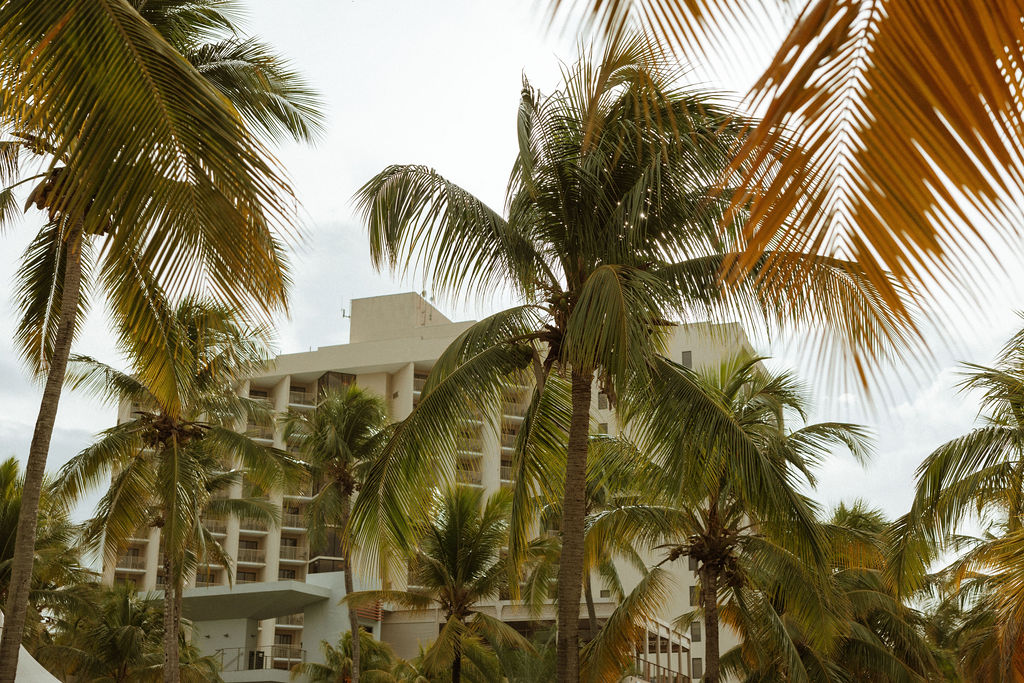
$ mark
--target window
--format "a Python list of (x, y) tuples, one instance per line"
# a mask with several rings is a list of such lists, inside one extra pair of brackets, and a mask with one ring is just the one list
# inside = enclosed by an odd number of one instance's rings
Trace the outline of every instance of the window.
[(681, 365), (688, 369), (693, 369), (692, 358), (692, 351), (683, 351), (681, 355)]
[(280, 541), (281, 547), (293, 547), (293, 548), (298, 546), (298, 539), (293, 537), (281, 537)]
[(697, 606), (699, 602), (698, 586), (689, 586), (689, 606)]
[(254, 571), (238, 571), (236, 575), (236, 582), (241, 583), (251, 583), (257, 581), (257, 573)]
[(259, 548), (258, 541), (254, 540), (246, 539), (239, 539), (239, 549), (244, 549), (255, 550)]
[(697, 679), (703, 678), (703, 664), (702, 659), (698, 657), (694, 657), (692, 660), (692, 678)]
[(598, 408), (602, 410), (609, 410), (609, 399), (608, 395), (603, 392), (599, 392), (598, 397)]
[(289, 633), (276, 633), (274, 641), (276, 645), (292, 645), (293, 641), (293, 634)]
[(286, 514), (291, 514), (296, 515), (300, 514), (301, 511), (298, 505), (289, 505), (285, 507), (284, 512)]
[(603, 423), (598, 423), (598, 427), (597, 432), (602, 435), (607, 435), (609, 432), (608, 427), (608, 423), (602, 422)]
[(689, 555), (688, 560), (688, 566), (689, 570), (696, 573), (699, 568), (697, 559)]
[(600, 597), (603, 598), (609, 598), (610, 596), (610, 590), (608, 589), (601, 589), (600, 592)]
[(292, 580), (296, 579), (296, 569), (279, 569), (279, 580)]
[(701, 642), (702, 638), (701, 625), (701, 621), (693, 621), (691, 624), (691, 642)]

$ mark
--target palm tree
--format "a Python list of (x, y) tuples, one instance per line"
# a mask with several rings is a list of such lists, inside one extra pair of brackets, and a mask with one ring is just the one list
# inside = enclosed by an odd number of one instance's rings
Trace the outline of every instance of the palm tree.
[[(285, 307), (288, 279), (279, 235), (290, 224), (294, 201), (289, 188), (260, 138), (286, 130), (302, 138), (319, 127), (309, 89), (264, 48), (237, 35), (228, 18), (229, 1), (189, 0), (154, 3), (124, 0), (58, 0), (41, 4), (29, 0), (4, 0), (0, 5), (0, 83), (5, 94), (0, 110), (0, 187), (0, 220), (10, 220), (17, 208), (16, 192), (26, 183), (35, 183), (27, 205), (41, 210), (45, 223), (28, 249), (19, 274), (17, 304), (23, 315), (16, 335), (23, 357), (46, 381), (28, 456), (11, 589), (6, 606), (7, 624), (0, 642), (0, 683), (13, 683), (28, 598), (38, 505), (48, 449), (72, 343), (87, 302), (82, 294), (94, 278), (119, 329), (144, 344), (160, 345), (159, 316), (148, 309), (155, 281), (177, 296), (189, 291), (210, 290), (254, 316), (269, 315)], [(165, 365), (156, 364), (151, 375), (170, 383)], [(204, 49), (201, 36), (219, 36), (209, 47)], [(169, 43), (197, 60), (190, 65)]]
[[(826, 344), (843, 343), (843, 354), (873, 355), (904, 334), (905, 326), (856, 267), (844, 261), (786, 251), (772, 252), (772, 258), (789, 264), (791, 277), (785, 291), (764, 290), (751, 278), (740, 291), (722, 288), (718, 273), (734, 252), (746, 221), (759, 219), (745, 211), (728, 212), (716, 189), (726, 170), (745, 161), (734, 154), (753, 125), (703, 92), (676, 87), (677, 71), (641, 38), (616, 44), (598, 61), (587, 56), (565, 71), (565, 88), (543, 97), (524, 82), (517, 127), (520, 154), (513, 165), (504, 216), (437, 172), (421, 166), (390, 166), (361, 188), (356, 198), (369, 228), (373, 264), (397, 270), (419, 267), (434, 291), (453, 297), (508, 289), (524, 303), (482, 320), (462, 334), (435, 365), (416, 409), (391, 440), (392, 463), (375, 468), (370, 486), (415, 491), (417, 487), (396, 483), (419, 463), (436, 471), (438, 460), (452, 468), (458, 432), (471, 407), (477, 415), (495, 415), (509, 382), (534, 384), (528, 425), (535, 421), (553, 376), (567, 379), (571, 415), (564, 422), (567, 453), (564, 486), (559, 595), (558, 667), (560, 680), (578, 680), (578, 609), (582, 579), (588, 425), (594, 379), (613, 400), (628, 398), (630, 386), (646, 386), (672, 318), (736, 316), (760, 325), (814, 321)], [(397, 509), (415, 509), (420, 502), (371, 503), (376, 495), (355, 506), (356, 525), (375, 528), (381, 544), (401, 544), (402, 529), (392, 513)], [(537, 473), (522, 471), (514, 513), (519, 528), (531, 517), (523, 507)], [(511, 555), (519, 562), (526, 540), (514, 528)], [(651, 117), (674, 122), (674, 129), (649, 125)], [(529, 451), (530, 428), (521, 444)]]
[[(808, 424), (792, 429), (792, 418), (804, 419), (808, 401), (805, 390), (789, 373), (775, 373), (761, 368), (762, 359), (742, 355), (698, 374), (678, 366), (655, 393), (658, 404), (637, 417), (633, 429), (644, 451), (652, 453), (656, 466), (642, 486), (656, 494), (648, 500), (616, 507), (596, 515), (592, 525), (602, 538), (627, 538), (640, 545), (659, 544), (666, 554), (663, 564), (687, 556), (695, 563), (699, 581), (699, 605), (704, 621), (706, 683), (719, 683), (719, 639), (720, 603), (742, 602), (741, 592), (769, 568), (768, 579), (789, 585), (808, 573), (804, 566), (823, 571), (828, 547), (815, 515), (816, 505), (800, 491), (815, 482), (813, 468), (837, 446), (847, 446), (859, 458), (868, 455), (865, 429), (845, 423)], [(703, 407), (693, 399), (695, 391), (723, 408), (748, 446), (738, 450), (709, 432), (692, 428)], [(818, 636), (828, 637), (827, 595), (817, 591), (799, 607), (820, 619)], [(805, 596), (807, 592), (793, 591), (792, 595)]]
[(163, 546), (165, 681), (176, 683), (181, 614), (180, 608), (185, 578), (206, 557), (230, 567), (230, 559), (203, 519), (204, 512), (216, 518), (230, 514), (276, 522), (276, 509), (253, 499), (226, 497), (230, 488), (239, 485), (243, 477), (263, 490), (282, 486), (289, 474), (283, 453), (263, 446), (233, 430), (238, 423), (270, 419), (269, 411), (261, 402), (236, 395), (236, 386), (267, 362), (266, 328), (250, 326), (228, 308), (189, 298), (168, 313), (164, 324), (168, 337), (165, 347), (173, 351), (175, 385), (147, 384), (144, 371), (151, 349), (127, 349), (132, 368), (141, 370), (134, 376), (87, 357), (75, 357), (72, 370), (73, 388), (81, 387), (113, 403), (128, 402), (136, 406), (132, 419), (102, 432), (99, 440), (66, 463), (58, 475), (57, 495), (73, 501), (98, 484), (110, 486), (99, 502), (97, 515), (85, 525), (85, 545), (100, 549), (107, 562), (113, 562), (138, 527), (160, 527)]
[[(372, 681), (382, 683), (428, 683), (428, 679), (420, 674), (414, 665), (396, 656), (388, 644), (374, 639), (372, 634), (366, 631), (358, 630), (361, 651), (363, 655), (362, 670)], [(337, 648), (325, 641), (321, 641), (321, 648), (324, 654), (324, 663), (304, 663), (295, 665), (292, 670), (292, 677), (305, 676), (313, 683), (347, 683), (355, 680), (356, 673), (354, 649), (352, 645), (353, 631), (343, 633)]]
[[(694, 60), (720, 53), (727, 62), (746, 39), (764, 40), (765, 26), (782, 28), (784, 38), (750, 93), (750, 105), (766, 113), (743, 149), (752, 160), (771, 159), (779, 163), (778, 183), (762, 186), (762, 165), (750, 164), (741, 184), (751, 189), (756, 211), (766, 220), (748, 226), (747, 263), (752, 263), (778, 240), (794, 246), (836, 243), (865, 269), (875, 286), (897, 307), (898, 290), (885, 281), (890, 272), (898, 284), (936, 292), (953, 278), (969, 285), (976, 282), (977, 258), (987, 238), (1018, 238), (1015, 231), (1002, 229), (1017, 221), (1016, 198), (1024, 184), (1023, 103), (1017, 68), (1024, 56), (1024, 10), (1017, 0), (937, 0), (921, 3), (892, 0), (609, 0), (550, 0), (550, 16), (593, 27), (613, 41), (636, 24), (653, 32), (667, 47)], [(776, 157), (770, 145), (791, 134), (803, 151), (787, 158)], [(794, 217), (788, 210), (809, 191), (822, 193), (822, 204)], [(746, 195), (732, 195), (740, 203)]]
[[(25, 638), (26, 649), (33, 651), (42, 640), (45, 628), (44, 614), (53, 615), (80, 608), (94, 574), (83, 566), (76, 545), (77, 527), (71, 520), (68, 509), (51, 494), (53, 480), (46, 479), (40, 501), (38, 527)], [(8, 597), (24, 477), (17, 460), (13, 457), (0, 462), (0, 601)]]
[[(163, 616), (159, 602), (142, 596), (130, 585), (107, 588), (94, 585), (92, 598), (79, 609), (62, 616), (54, 625), (51, 643), (39, 648), (39, 658), (48, 669), (72, 681), (106, 681), (113, 683), (160, 680), (164, 662), (162, 650), (163, 632)], [(200, 656), (194, 647), (182, 642), (180, 665), (183, 680), (192, 683), (221, 681), (216, 661), (211, 657)]]
[[(968, 372), (961, 383), (961, 390), (981, 392), (981, 424), (966, 434), (940, 445), (918, 467), (916, 494), (909, 513), (899, 522), (897, 556), (890, 576), (894, 584), (908, 592), (926, 585), (928, 564), (941, 552), (953, 551), (961, 555), (946, 571), (951, 593), (957, 593), (965, 580), (982, 588), (983, 604), (995, 610), (992, 635), (998, 635), (999, 650), (1004, 653), (1017, 652), (1024, 641), (1022, 575), (1019, 558), (1024, 542), (1024, 358), (1024, 332), (1020, 332), (1005, 346), (994, 367), (967, 365)], [(1024, 675), (1024, 662), (1004, 655), (999, 670), (989, 674), (1009, 680), (1013, 675)], [(980, 520), (985, 528), (980, 537), (962, 535), (959, 527), (972, 520)]]
[(418, 609), (433, 607), (440, 609), (444, 618), (444, 624), (437, 638), (426, 651), (422, 664), (427, 672), (451, 672), (452, 683), (459, 683), (463, 674), (464, 653), (479, 649), (485, 641), (530, 649), (530, 644), (509, 625), (476, 609), (478, 602), (497, 598), (509, 581), (508, 560), (502, 553), (508, 539), (511, 500), (507, 491), (500, 491), (484, 499), (483, 490), (464, 486), (454, 486), (441, 492), (433, 510), (421, 521), (418, 548), (410, 564), (409, 590), (360, 591), (346, 596), (345, 601), (350, 605), (375, 601), (383, 601)]
[[(341, 391), (334, 390), (323, 393), (312, 411), (291, 411), (282, 420), (284, 441), (297, 445), (299, 456), (307, 466), (312, 480), (319, 487), (305, 510), (311, 544), (323, 545), (329, 538), (336, 540), (343, 554), (346, 595), (354, 591), (351, 562), (352, 540), (348, 534), (352, 500), (366, 467), (379, 453), (387, 436), (386, 428), (388, 424), (386, 403), (379, 397), (352, 385)], [(358, 683), (360, 676), (361, 638), (354, 638), (359, 631), (357, 611), (351, 604), (348, 611), (351, 631), (352, 681)]]
[[(859, 501), (850, 506), (840, 504), (824, 528), (831, 548), (829, 565), (825, 573), (810, 565), (791, 568), (799, 580), (787, 580), (766, 570), (737, 593), (743, 598), (723, 607), (723, 615), (743, 639), (741, 644), (723, 656), (723, 669), (742, 680), (846, 680), (909, 681), (932, 680), (939, 675), (938, 663), (924, 634), (925, 617), (915, 609), (903, 604), (884, 576), (889, 546), (889, 523), (883, 514)], [(822, 593), (834, 596), (828, 606), (827, 621), (834, 625), (835, 637), (823, 640), (817, 637), (823, 623), (819, 616), (811, 619), (797, 607), (818, 599)]]

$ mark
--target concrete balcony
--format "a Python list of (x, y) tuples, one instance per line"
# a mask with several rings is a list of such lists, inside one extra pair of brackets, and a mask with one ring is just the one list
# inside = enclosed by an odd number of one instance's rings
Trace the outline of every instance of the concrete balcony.
[(289, 393), (289, 405), (293, 407), (313, 407), (316, 402), (316, 395), (312, 392), (291, 390)]
[(306, 530), (306, 525), (305, 516), (300, 513), (282, 513), (281, 524), (282, 528), (291, 529)]
[(304, 624), (304, 613), (295, 613), (297, 614), (285, 615), (277, 618), (276, 623), (277, 627), (282, 628), (302, 628)]
[(250, 423), (246, 427), (246, 433), (253, 439), (263, 441), (273, 441), (274, 435), (274, 430), (271, 426), (258, 425)]
[(460, 484), (474, 486), (482, 486), (482, 476), (481, 471), (458, 468), (456, 471), (456, 482)]
[(144, 555), (120, 555), (116, 561), (115, 567), (117, 570), (145, 572), (146, 567), (146, 559)]
[(285, 562), (298, 562), (305, 563), (308, 559), (308, 548), (304, 546), (288, 546), (282, 545), (280, 548), (280, 561)]
[(261, 565), (265, 564), (266, 556), (266, 551), (262, 549), (240, 548), (239, 547), (237, 559), (238, 564), (252, 564)]

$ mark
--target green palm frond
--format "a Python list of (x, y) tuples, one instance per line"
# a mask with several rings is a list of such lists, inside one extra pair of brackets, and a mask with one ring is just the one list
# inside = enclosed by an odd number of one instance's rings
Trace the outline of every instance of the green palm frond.
[(638, 639), (647, 620), (657, 613), (668, 597), (671, 587), (671, 580), (665, 570), (657, 568), (647, 573), (619, 604), (593, 640), (584, 647), (581, 655), (587, 680), (600, 681), (618, 681), (622, 672), (634, 656)]

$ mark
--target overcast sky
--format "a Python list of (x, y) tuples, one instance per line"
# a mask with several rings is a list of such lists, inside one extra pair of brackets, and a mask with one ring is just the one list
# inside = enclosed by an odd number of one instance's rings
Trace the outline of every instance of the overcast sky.
[[(347, 341), (348, 329), (341, 312), (353, 298), (422, 289), (421, 283), (375, 273), (368, 263), (368, 243), (349, 202), (357, 187), (391, 162), (428, 164), (499, 208), (515, 151), (515, 112), (524, 73), (536, 87), (549, 91), (558, 84), (560, 60), (571, 61), (577, 51), (576, 38), (547, 32), (533, 3), (511, 0), (242, 0), (249, 9), (249, 29), (285, 53), (323, 95), (328, 119), (326, 137), (313, 149), (286, 145), (279, 155), (291, 175), (306, 214), (305, 239), (296, 252), (292, 317), (281, 324), (279, 348), (288, 353)], [(989, 362), (1011, 332), (1023, 325), (1013, 312), (1024, 292), (1020, 279), (996, 274), (951, 326), (927, 332), (934, 359), (930, 370), (916, 373), (894, 372), (887, 382), (888, 400), (869, 402), (859, 395), (845, 394), (817, 377), (804, 376), (817, 389), (817, 419), (861, 420), (876, 429), (878, 456), (866, 470), (842, 454), (827, 462), (820, 479), (818, 498), (829, 504), (861, 496), (897, 515), (905, 509), (912, 491), (914, 467), (932, 448), (972, 427), (977, 403), (954, 392), (959, 360)], [(29, 381), (10, 344), (15, 319), (8, 295), (0, 317), (0, 455), (26, 456), (40, 393), (39, 387)], [(66, 393), (61, 405), (47, 468), (54, 470), (115, 420), (115, 409)], [(766, 29), (724, 68), (694, 68), (693, 80), (730, 93), (745, 93), (776, 40)], [(0, 279), (10, 287), (19, 257), (38, 218), (30, 215), (17, 227), (0, 236)], [(102, 311), (95, 311), (76, 350), (114, 361)], [(808, 361), (778, 342), (758, 348), (782, 366), (807, 370)], [(489, 312), (485, 305), (440, 306), (452, 318), (475, 318)]]

